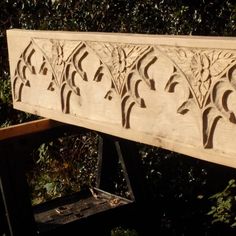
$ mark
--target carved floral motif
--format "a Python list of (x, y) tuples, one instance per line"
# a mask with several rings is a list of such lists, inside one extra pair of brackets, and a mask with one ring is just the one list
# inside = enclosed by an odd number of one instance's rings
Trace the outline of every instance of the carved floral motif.
[(177, 112), (183, 115), (193, 108), (194, 104), (198, 107), (201, 118), (202, 128), (202, 141), (205, 148), (213, 148), (213, 137), (216, 126), (219, 119), (224, 118), (232, 123), (236, 123), (235, 113), (228, 108), (228, 98), (230, 94), (236, 90), (236, 54), (231, 53), (233, 51), (223, 50), (190, 49), (184, 48), (178, 49), (166, 50), (166, 53), (169, 58), (176, 58), (173, 62), (173, 73), (168, 81), (166, 85), (166, 90), (170, 92), (174, 92), (176, 84), (177, 85), (181, 83), (186, 92), (186, 99), (178, 109)]
[(37, 74), (31, 62), (31, 58), (38, 49), (42, 55), (42, 62), (38, 74), (46, 75), (50, 72), (51, 78), (48, 85), (48, 90), (53, 92), (56, 88), (60, 90), (61, 98), (61, 108), (64, 113), (70, 113), (70, 99), (72, 94), (80, 96), (80, 89), (75, 81), (78, 74), (84, 81), (88, 81), (87, 72), (88, 68), (83, 68), (82, 63), (85, 58), (90, 54), (94, 56), (100, 61), (100, 65), (97, 69), (94, 76), (93, 81), (100, 82), (105, 74), (111, 81), (111, 89), (105, 93), (104, 97), (110, 100), (113, 98), (114, 94), (119, 96), (121, 101), (122, 126), (130, 129), (130, 114), (132, 109), (135, 104), (143, 108), (145, 107), (145, 101), (139, 96), (138, 87), (140, 82), (144, 81), (149, 88), (155, 90), (154, 81), (147, 73), (148, 68), (158, 59), (153, 53), (154, 49), (150, 46), (143, 46), (124, 44), (126, 45), (111, 43), (104, 43), (76, 41), (66, 41), (50, 39), (32, 39), (20, 57), (16, 70), (14, 81), (14, 97), (17, 101), (21, 101), (22, 90), (24, 86), (30, 86), (29, 82), (24, 74), (27, 67), (33, 74)]
[(132, 109), (135, 104), (142, 108), (146, 107), (144, 99), (140, 97), (138, 90), (139, 83), (143, 81), (151, 90), (155, 90), (155, 86), (153, 78), (150, 78), (147, 72), (150, 66), (154, 64), (157, 60), (157, 56), (155, 55), (153, 47), (144, 45), (140, 46), (141, 45), (117, 44), (107, 43), (87, 42), (90, 48), (96, 53), (100, 60), (100, 66), (95, 76), (94, 80), (99, 82), (105, 74), (109, 74), (111, 79), (111, 91), (110, 89), (104, 97), (111, 100), (114, 94), (119, 95), (121, 100), (122, 126), (126, 128), (130, 128), (130, 114)]
[[(14, 98), (17, 101), (21, 101), (24, 86), (31, 87), (31, 82), (27, 77), (27, 73), (34, 75), (49, 75), (48, 90), (52, 92), (56, 89), (60, 91), (61, 108), (64, 113), (70, 113), (70, 102), (72, 94), (79, 97), (82, 95), (76, 79), (80, 78), (86, 82), (99, 82), (103, 79), (109, 79), (111, 83), (110, 90), (104, 92), (104, 98), (110, 100), (117, 95), (120, 99), (121, 113), (122, 119), (121, 123), (124, 128), (130, 128), (130, 116), (133, 106), (137, 105), (142, 108), (146, 107), (144, 99), (139, 95), (139, 84), (143, 81), (150, 90), (155, 90), (155, 83), (153, 78), (149, 75), (148, 70), (152, 65), (157, 70), (162, 69), (156, 67), (156, 62), (161, 56), (170, 62), (173, 68), (171, 76), (167, 78), (166, 91), (173, 93), (178, 84), (185, 90), (185, 98), (182, 104), (176, 112), (183, 115), (196, 107), (201, 118), (202, 141), (204, 148), (212, 148), (214, 132), (218, 121), (222, 118), (232, 123), (236, 124), (236, 118), (235, 114), (228, 106), (228, 99), (231, 93), (236, 91), (236, 52), (227, 50), (162, 46), (101, 42), (46, 39), (33, 38), (21, 54), (16, 66), (13, 84)], [(100, 63), (95, 71), (93, 78), (88, 78), (88, 72), (89, 68), (85, 68), (83, 62), (90, 54)], [(36, 52), (40, 52), (42, 62), (39, 71), (36, 71), (36, 67), (32, 61), (32, 57)]]

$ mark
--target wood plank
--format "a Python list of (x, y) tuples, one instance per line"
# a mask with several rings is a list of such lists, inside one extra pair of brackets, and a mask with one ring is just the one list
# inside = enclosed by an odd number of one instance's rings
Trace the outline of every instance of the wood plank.
[(236, 167), (236, 147), (233, 140), (236, 135), (236, 42), (234, 37), (213, 37), (171, 36), (101, 33), (11, 30), (7, 31), (14, 107), (21, 110), (66, 123), (92, 129), (120, 137), (168, 149), (211, 162)]
[(62, 124), (59, 122), (48, 119), (41, 119), (39, 120), (38, 120), (27, 122), (20, 124), (14, 125), (0, 129), (0, 141), (8, 139), (17, 137), (31, 134), (47, 130), (58, 126)]

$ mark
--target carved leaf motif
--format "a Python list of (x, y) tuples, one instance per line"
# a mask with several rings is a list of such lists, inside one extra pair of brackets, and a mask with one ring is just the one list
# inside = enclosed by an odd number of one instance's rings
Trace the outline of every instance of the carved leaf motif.
[(193, 96), (190, 90), (187, 85), (185, 80), (184, 80), (182, 75), (178, 72), (176, 68), (174, 66), (174, 71), (170, 78), (169, 79), (165, 87), (165, 90), (171, 93), (175, 92), (176, 85), (183, 84), (183, 88), (185, 89), (186, 99), (182, 104), (177, 110), (178, 113), (183, 115), (187, 113), (192, 107), (195, 103)]
[(216, 126), (221, 117), (222, 117), (218, 111), (213, 107), (209, 107), (205, 109), (202, 115), (202, 122), (203, 142), (204, 148), (212, 148), (213, 146), (213, 136), (215, 129)]
[(55, 89), (53, 81), (52, 83), (51, 81), (47, 89), (47, 90), (52, 91), (56, 90)]
[(98, 77), (100, 81), (104, 74), (105, 73), (109, 73), (110, 75), (116, 90), (118, 94), (121, 94), (123, 87), (128, 76), (133, 67), (137, 62), (149, 48), (149, 46), (130, 45), (122, 44), (109, 43), (87, 42), (87, 45), (93, 50), (100, 60), (101, 64), (100, 68), (98, 69), (94, 79), (96, 81)]
[[(77, 75), (85, 81), (88, 81), (87, 74), (82, 65), (83, 60), (87, 57), (88, 53), (86, 46), (84, 43), (80, 42), (69, 57), (65, 63), (66, 65), (64, 68), (62, 75), (62, 86), (60, 87), (61, 93), (61, 101), (62, 111), (65, 113), (70, 113), (70, 99), (72, 94), (77, 95), (75, 96), (80, 96), (80, 87), (79, 89), (77, 82), (76, 84), (77, 77), (78, 79)], [(80, 105), (79, 101), (77, 105)]]
[(13, 82), (13, 87), (14, 99), (17, 101), (21, 101), (22, 93), (24, 85), (25, 86), (30, 87), (30, 82), (27, 78), (26, 76), (26, 72), (28, 71), (32, 74), (34, 74), (36, 73), (35, 68), (32, 64), (31, 61), (31, 59), (35, 52), (32, 42), (30, 42), (25, 49), (21, 55), (17, 64), (17, 66), (15, 70), (15, 74)]
[(174, 71), (173, 73), (170, 77), (165, 87), (165, 91), (166, 90), (171, 93), (173, 93), (175, 91), (175, 87), (180, 83), (181, 83), (181, 79), (182, 79), (181, 75), (177, 72), (175, 68), (174, 67)]
[(82, 65), (83, 60), (88, 56), (88, 51), (86, 50), (86, 46), (84, 44), (80, 43), (75, 50), (71, 57), (71, 61), (69, 60), (71, 62), (72, 62), (76, 71), (81, 77), (84, 81), (86, 81), (88, 80), (87, 75), (87, 73), (83, 70)]
[(133, 45), (113, 43), (108, 43), (88, 42), (86, 43), (94, 53), (99, 58), (100, 64), (96, 72), (93, 80), (99, 82), (100, 82), (105, 74), (111, 78), (111, 89), (106, 93), (105, 98), (111, 100), (115, 94), (120, 96), (121, 102), (122, 126), (126, 128), (130, 128), (130, 115), (132, 109), (135, 104), (144, 109), (145, 105), (144, 99), (139, 96), (138, 87), (141, 81), (145, 82), (150, 89), (155, 90), (155, 84), (153, 78), (150, 78), (148, 71), (151, 66), (156, 62), (157, 58), (152, 47), (144, 45)]
[(236, 58), (231, 52), (225, 51), (217, 51), (219, 52), (214, 51), (212, 57), (212, 63), (210, 69), (211, 76), (214, 77), (219, 75), (233, 62)]
[(128, 75), (122, 91), (121, 97), (122, 101), (121, 103), (122, 117), (122, 125), (126, 128), (130, 128), (130, 114), (132, 109), (135, 104), (139, 106), (140, 108), (144, 108), (146, 107), (144, 99), (140, 97), (138, 88), (140, 83), (143, 82), (152, 90), (155, 90), (155, 86), (154, 79), (149, 77), (148, 73), (148, 69), (156, 62), (157, 58), (155, 54), (153, 54), (153, 50), (154, 49), (150, 48), (142, 56), (137, 62), (137, 63), (132, 66), (133, 70), (130, 71)]
[(104, 68), (101, 61), (100, 64), (100, 65), (97, 70), (94, 76), (94, 79), (93, 80), (97, 82), (100, 82), (102, 79), (104, 75), (103, 70)]
[[(198, 48), (191, 49), (191, 48), (163, 46), (157, 46), (117, 43), (70, 41), (34, 38), (29, 43), (20, 56), (15, 71), (13, 83), (14, 99), (20, 102), (24, 86), (31, 86), (30, 82), (27, 78), (27, 73), (36, 74), (36, 67), (41, 75), (47, 75), (51, 73), (47, 89), (52, 92), (58, 89), (60, 93), (61, 104), (63, 112), (70, 113), (70, 99), (73, 94), (79, 97), (81, 92), (78, 86), (78, 78), (88, 82), (87, 68), (84, 68), (84, 61), (90, 53), (101, 63), (95, 71), (93, 80), (97, 82), (101, 81), (105, 74), (111, 81), (111, 86), (110, 90), (106, 92), (105, 97), (110, 100), (115, 96), (119, 96), (121, 100), (122, 126), (126, 128), (130, 128), (130, 117), (133, 106), (137, 105), (142, 108), (147, 107), (144, 100), (139, 93), (139, 85), (143, 82), (147, 85), (149, 89), (155, 90), (155, 83), (152, 77), (149, 69), (155, 64), (159, 57), (159, 54), (166, 56), (173, 65), (173, 72), (166, 84), (165, 89), (172, 94), (178, 84), (184, 88), (185, 100), (184, 98), (182, 104), (177, 110), (178, 113), (183, 115), (190, 111), (194, 105), (198, 108), (202, 121), (202, 126), (203, 146), (210, 149), (213, 145), (213, 135), (218, 121), (221, 117), (232, 123), (236, 123), (236, 117), (235, 112), (230, 110), (228, 103), (230, 95), (236, 91), (236, 53), (228, 50), (222, 50)], [(32, 64), (32, 57), (35, 53), (42, 56), (41, 63), (39, 68)]]
[(177, 112), (184, 115), (195, 105), (199, 108), (199, 111), (202, 118), (202, 126), (203, 146), (206, 148), (213, 148), (213, 137), (216, 126), (219, 119), (222, 118), (232, 123), (236, 123), (236, 118), (235, 113), (228, 108), (228, 99), (231, 94), (236, 91), (236, 56), (232, 51), (224, 50), (209, 50), (197, 49), (191, 50), (183, 48), (176, 50), (161, 50), (166, 52), (169, 60), (173, 62), (174, 70), (167, 83), (165, 89), (169, 92), (174, 92), (176, 85), (181, 84), (181, 79), (189, 81), (187, 83), (188, 91), (184, 85), (185, 92), (189, 93), (189, 97), (182, 104), (178, 109)]
[(178, 113), (183, 115), (190, 111), (190, 110), (194, 104), (194, 100), (191, 94), (190, 93), (188, 100), (183, 103), (178, 109), (177, 111)]
[(31, 40), (29, 44), (24, 51), (21, 56), (18, 62), (18, 65), (15, 72), (15, 79), (13, 85), (15, 95), (15, 99), (19, 101), (21, 100), (21, 94), (24, 86), (30, 86), (30, 82), (26, 78), (25, 74), (27, 69), (33, 74), (36, 74), (35, 67), (31, 63), (31, 58), (34, 53), (37, 53), (37, 55), (42, 57), (42, 62), (39, 68), (38, 73), (45, 76), (51, 73), (51, 79), (48, 83), (47, 91), (48, 90), (52, 92), (59, 88), (61, 96), (61, 103), (62, 111), (66, 113), (70, 113), (70, 99), (72, 94), (75, 94), (76, 96), (80, 96), (80, 89), (76, 83), (77, 75), (79, 75), (83, 80), (87, 81), (87, 75), (82, 67), (82, 63), (88, 54), (85, 44), (83, 42), (73, 41), (67, 41), (66, 43), (62, 40), (46, 39), (42, 39), (36, 38)]
[(211, 83), (210, 72), (210, 61), (208, 57), (205, 53), (199, 52), (200, 53), (195, 53), (195, 54), (192, 58), (190, 66), (193, 76), (193, 78), (189, 81), (193, 82), (191, 84), (194, 91), (198, 100), (199, 106), (202, 107), (208, 92)]
[(61, 87), (61, 91), (60, 89), (61, 95), (61, 102), (62, 112), (67, 114), (70, 113), (70, 100), (72, 92), (72, 91), (69, 86), (68, 86), (66, 82), (64, 82)]
[(229, 69), (227, 72), (227, 77), (233, 88), (236, 90), (236, 67), (235, 62)]
[(153, 48), (149, 48), (143, 56), (138, 60), (137, 65), (137, 70), (139, 74), (142, 78), (142, 79), (151, 90), (155, 90), (155, 83), (153, 78), (149, 76), (149, 75), (148, 71), (151, 66), (155, 64), (155, 63), (158, 59), (158, 54)]
[(222, 117), (223, 117), (227, 120), (233, 123), (236, 123), (236, 120), (234, 112), (229, 110), (228, 105), (228, 98), (232, 92), (233, 93), (235, 91), (229, 82), (228, 84), (227, 81), (228, 80), (220, 80), (214, 85), (212, 93), (212, 100), (215, 106), (220, 113)]

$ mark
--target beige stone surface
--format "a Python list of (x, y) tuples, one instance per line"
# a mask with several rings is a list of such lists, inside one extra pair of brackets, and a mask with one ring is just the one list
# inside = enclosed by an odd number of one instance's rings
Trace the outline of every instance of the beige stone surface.
[(132, 140), (168, 149), (201, 159), (229, 166), (236, 167), (236, 146), (235, 142), (236, 134), (236, 39), (223, 37), (164, 36), (109, 33), (61, 32), (50, 31), (8, 30), (7, 35), (9, 52), (12, 88), (14, 108), (66, 123), (73, 124)]

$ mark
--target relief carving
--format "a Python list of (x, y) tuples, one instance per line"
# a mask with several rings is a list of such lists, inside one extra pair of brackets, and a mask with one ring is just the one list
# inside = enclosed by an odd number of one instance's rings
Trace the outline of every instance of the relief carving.
[[(230, 96), (236, 89), (236, 53), (228, 50), (186, 48), (180, 47), (145, 45), (103, 42), (63, 40), (32, 38), (28, 45), (21, 54), (16, 66), (13, 84), (14, 99), (21, 102), (24, 85), (30, 87), (30, 81), (27, 77), (27, 73), (34, 75), (49, 75), (48, 87), (48, 91), (54, 92), (56, 90), (60, 91), (60, 100), (62, 112), (69, 114), (70, 108), (71, 94), (81, 97), (81, 90), (76, 81), (79, 78), (84, 81), (89, 83), (96, 82), (99, 84), (103, 79), (109, 79), (110, 83), (110, 89), (104, 92), (104, 99), (112, 100), (114, 96), (118, 96), (120, 100), (121, 114), (122, 119), (120, 124), (126, 129), (130, 128), (130, 115), (135, 104), (141, 108), (146, 108), (145, 99), (140, 95), (139, 86), (142, 81), (150, 90), (156, 90), (154, 79), (148, 73), (150, 67), (160, 70), (162, 68), (157, 68), (157, 61), (161, 56), (170, 62), (173, 68), (171, 76), (167, 79), (165, 90), (171, 93), (175, 92), (176, 85), (180, 85), (185, 91), (185, 98), (182, 104), (176, 112), (183, 115), (196, 108), (200, 117), (202, 138), (202, 143), (204, 148), (213, 148), (213, 142), (214, 132), (218, 122), (222, 118), (236, 125), (236, 117), (234, 112), (229, 109), (228, 100)], [(88, 73), (89, 68), (86, 68), (83, 63), (90, 54), (100, 63), (95, 70), (93, 78), (89, 78)], [(41, 63), (38, 70), (32, 61), (32, 56), (39, 51), (41, 56)]]
[(233, 54), (232, 51), (225, 50), (193, 49), (182, 48), (180, 49), (168, 48), (165, 52), (167, 56), (173, 61), (173, 72), (166, 85), (166, 90), (169, 92), (174, 92), (176, 85), (181, 84), (186, 92), (186, 99), (178, 109), (177, 112), (183, 115), (192, 109), (194, 105), (198, 108), (201, 119), (202, 139), (204, 148), (213, 148), (213, 136), (218, 121), (222, 118), (235, 124), (236, 120), (235, 113), (228, 108), (228, 98), (230, 94), (236, 90), (236, 54)]
[(106, 93), (105, 98), (111, 100), (115, 94), (116, 95), (120, 96), (121, 102), (122, 126), (126, 128), (130, 128), (130, 114), (133, 106), (137, 105), (142, 108), (146, 107), (144, 99), (140, 97), (138, 89), (139, 83), (143, 81), (151, 90), (155, 90), (155, 86), (153, 78), (150, 78), (147, 71), (148, 71), (149, 67), (155, 63), (157, 59), (157, 57), (154, 52), (154, 48), (150, 46), (142, 45), (143, 46), (136, 45), (118, 44), (106, 43), (102, 43), (90, 42), (92, 43), (87, 43), (92, 50), (97, 54), (100, 60), (100, 66), (98, 69), (94, 79), (95, 81), (99, 82), (105, 74), (109, 74), (111, 79), (111, 89)]
[(21, 101), (22, 91), (23, 87), (26, 86), (30, 87), (30, 83), (26, 75), (27, 70), (30, 71), (31, 74), (35, 74), (35, 68), (31, 63), (31, 59), (32, 55), (36, 52), (31, 41), (20, 56), (19, 61), (18, 59), (17, 65), (15, 71), (13, 83), (13, 87), (14, 99), (17, 101)]
[[(94, 76), (93, 81), (100, 82), (105, 74), (111, 81), (111, 89), (104, 94), (104, 98), (111, 100), (115, 95), (120, 97), (121, 103), (122, 125), (125, 128), (130, 128), (130, 123), (129, 119), (132, 108), (135, 104), (142, 108), (146, 107), (143, 98), (140, 97), (138, 89), (139, 84), (142, 80), (151, 90), (155, 90), (154, 80), (150, 78), (147, 72), (149, 68), (157, 59), (153, 47), (149, 46), (126, 45), (111, 43), (83, 42), (73, 41), (66, 41), (50, 39), (43, 39), (33, 38), (20, 57), (16, 70), (16, 74), (14, 80), (14, 84), (20, 84), (20, 86), (14, 86), (14, 97), (17, 101), (21, 101), (22, 88), (30, 83), (24, 75), (26, 69), (28, 68), (32, 74), (39, 74), (44, 75), (51, 74), (51, 79), (48, 84), (48, 90), (52, 92), (56, 89), (60, 89), (61, 108), (64, 113), (70, 113), (70, 100), (72, 93), (77, 96), (81, 96), (80, 89), (75, 82), (77, 74), (83, 81), (88, 81), (87, 72), (88, 68), (83, 68), (82, 63), (88, 54), (92, 54), (100, 61), (100, 65), (97, 69)], [(36, 72), (30, 60), (31, 56), (38, 50), (42, 53), (42, 62), (39, 71)]]

